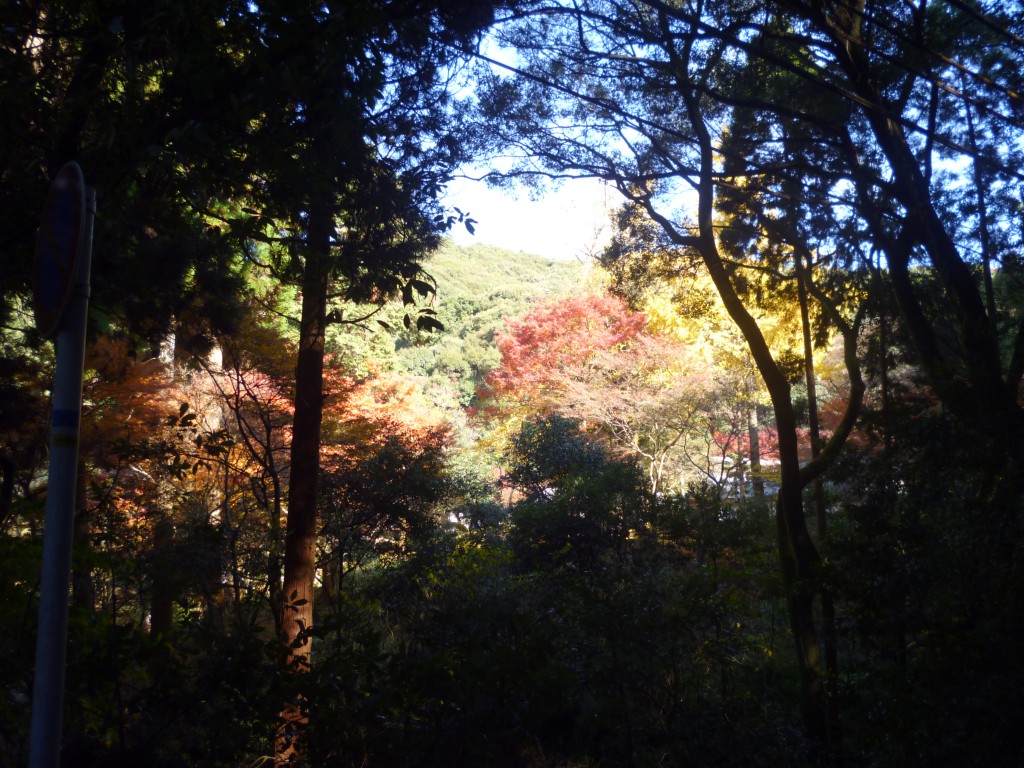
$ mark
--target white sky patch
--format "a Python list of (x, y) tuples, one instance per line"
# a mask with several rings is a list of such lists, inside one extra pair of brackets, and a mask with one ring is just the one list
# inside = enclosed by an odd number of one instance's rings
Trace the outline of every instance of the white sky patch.
[(521, 251), (555, 259), (577, 259), (600, 253), (611, 235), (610, 214), (620, 203), (618, 194), (596, 179), (569, 180), (546, 191), (541, 200), (531, 200), (527, 191), (519, 192), (491, 189), (485, 183), (466, 179), (455, 179), (449, 184), (444, 203), (447, 208), (457, 207), (476, 221), (474, 235), (469, 234), (463, 225), (457, 223), (450, 236), (458, 245), (490, 244), (514, 251)]

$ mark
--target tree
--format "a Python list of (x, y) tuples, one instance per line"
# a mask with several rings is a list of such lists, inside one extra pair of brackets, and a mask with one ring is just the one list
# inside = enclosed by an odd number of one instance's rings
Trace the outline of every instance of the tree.
[[(301, 295), (284, 572), (285, 609), (299, 621), (284, 621), (286, 666), (303, 666), (309, 647), (301, 630), (310, 626), (325, 331), (333, 298), (378, 303), (399, 292), (408, 303), (433, 291), (418, 262), (456, 218), (443, 216), (435, 200), (447, 173), (463, 152), (447, 121), (454, 116), (445, 88), (456, 53), (452, 43), (468, 41), (491, 18), (492, 4), (401, 1), (334, 4), (152, 4), (138, 10), (90, 4), (5, 7), (2, 42), (4, 103), (19, 106), (4, 123), (2, 169), (16, 217), (3, 241), (16, 255), (3, 310), (9, 315), (8, 297), (27, 295), (33, 215), (23, 207), (67, 159), (78, 159), (110, 214), (100, 222), (96, 240), (94, 314), (112, 319), (155, 343), (171, 328), (205, 352), (214, 333), (232, 330), (243, 285), (241, 274), (252, 268), (273, 267), (276, 279), (299, 285)], [(420, 329), (440, 327), (427, 309), (413, 319)], [(255, 244), (272, 243), (269, 253)]]
[[(991, 238), (990, 211), (1004, 211), (1003, 232), (1018, 233), (1016, 151), (1020, 98), (1008, 74), (1020, 63), (1019, 8), (981, 9), (972, 4), (785, 3), (767, 7), (742, 2), (670, 3), (651, 0), (624, 5), (600, 2), (535, 8), (533, 14), (508, 18), (500, 38), (519, 53), (515, 64), (488, 61), (490, 86), (480, 99), (485, 114), (505, 116), (498, 144), (517, 147), (525, 160), (512, 174), (588, 175), (606, 178), (650, 216), (668, 242), (697, 256), (745, 339), (772, 400), (779, 434), (782, 480), (777, 517), (780, 555), (803, 682), (803, 706), (807, 732), (823, 743), (836, 742), (835, 715), (825, 718), (825, 687), (810, 596), (820, 589), (821, 558), (803, 521), (801, 490), (833, 462), (855, 420), (861, 393), (857, 338), (866, 289), (893, 291), (935, 393), (968, 431), (981, 424), (992, 439), (983, 447), (993, 462), (991, 506), (1006, 520), (1018, 518), (1020, 447), (1019, 358), (1020, 325), (1004, 323), (1016, 311), (986, 300), (984, 269), (1003, 253)], [(817, 315), (843, 336), (852, 395), (839, 426), (814, 460), (801, 467), (798, 460), (797, 415), (786, 371), (767, 344), (747, 288), (751, 274), (760, 275), (774, 292), (801, 279)], [(941, 285), (951, 316), (928, 302), (915, 277), (927, 272)], [(1015, 260), (1006, 257), (1003, 268), (1015, 274)], [(947, 194), (957, 184), (965, 194)]]
[(498, 346), (503, 365), (488, 376), (488, 385), (499, 396), (512, 395), (528, 401), (548, 403), (558, 393), (551, 391), (550, 376), (553, 371), (584, 365), (597, 353), (610, 351), (626, 346), (638, 336), (647, 320), (642, 314), (628, 311), (622, 301), (606, 294), (595, 293), (540, 301), (522, 317), (507, 322), (507, 331), (498, 337)]
[[(398, 2), (366, 2), (325, 8), (319, 4), (260, 7), (258, 25), (268, 46), (267, 70), (275, 80), (274, 87), (261, 93), (266, 111), (249, 149), (256, 168), (274, 169), (247, 190), (261, 214), (251, 221), (254, 232), (275, 221), (276, 271), (295, 282), (301, 293), (282, 602), (283, 662), (286, 671), (300, 671), (308, 666), (313, 609), (326, 330), (334, 299), (376, 304), (399, 293), (408, 306), (436, 290), (424, 277), (421, 260), (453, 221), (439, 210), (436, 198), (446, 174), (461, 157), (460, 147), (446, 123), (450, 116), (445, 70), (458, 54), (449, 43), (470, 38), (489, 17), (491, 5), (482, 5), (464, 18), (459, 15), (468, 7), (460, 3)], [(286, 707), (278, 741), (277, 762), (290, 760), (302, 715), (298, 699)], [(426, 308), (415, 320), (416, 327), (428, 330), (441, 327)]]
[[(744, 68), (761, 59), (750, 54), (738, 29), (748, 24), (765, 26), (774, 14), (722, 3), (702, 9), (659, 3), (637, 3), (624, 9), (601, 3), (586, 3), (538, 14), (545, 20), (509, 24), (505, 39), (520, 52), (519, 79), (492, 75), (480, 105), (487, 114), (515, 115), (497, 142), (521, 147), (528, 159), (518, 172), (530, 173), (530, 164), (541, 158), (548, 173), (599, 176), (610, 180), (657, 224), (665, 241), (694, 254), (707, 271), (725, 307), (743, 335), (770, 395), (778, 427), (781, 479), (777, 516), (780, 559), (790, 601), (790, 614), (802, 680), (804, 716), (809, 734), (828, 742), (824, 681), (812, 603), (819, 586), (820, 558), (804, 522), (801, 490), (831, 462), (853, 424), (860, 398), (855, 384), (846, 417), (817, 461), (800, 467), (797, 414), (785, 365), (772, 352), (746, 292), (744, 265), (728, 256), (715, 216), (717, 192), (741, 176), (731, 166), (723, 173), (722, 160), (731, 158), (722, 139), (741, 89), (735, 86)], [(851, 380), (856, 382), (856, 317), (833, 298), (836, 320), (846, 324)], [(673, 216), (667, 206), (680, 199), (692, 203), (696, 214), (686, 221)], [(751, 163), (744, 170), (748, 178), (760, 179), (761, 168)], [(753, 257), (749, 266), (756, 270), (772, 269)]]
[(526, 314), (507, 323), (507, 331), (498, 338), (501, 364), (488, 374), (489, 393), (497, 398), (495, 410), (513, 414), (557, 415), (580, 421), (592, 436), (607, 441), (614, 451), (640, 457), (645, 461), (652, 492), (664, 490), (667, 467), (680, 482), (685, 471), (671, 460), (677, 452), (687, 451), (690, 442), (711, 436), (701, 433), (701, 416), (711, 410), (710, 390), (720, 382), (719, 371), (710, 371), (703, 359), (684, 343), (646, 330), (648, 316), (628, 309), (624, 301), (611, 295), (598, 293), (539, 302)]
[(16, 306), (11, 301), (30, 292), (34, 235), (49, 179), (70, 159), (80, 162), (88, 185), (97, 190), (99, 211), (94, 232), (92, 310), (102, 323), (118, 322), (155, 343), (175, 322), (182, 327), (182, 342), (212, 330), (231, 330), (239, 290), (238, 261), (233, 259), (236, 243), (210, 227), (203, 214), (212, 198), (227, 196), (237, 181), (224, 161), (235, 152), (255, 115), (244, 100), (226, 105), (222, 94), (245, 92), (252, 83), (248, 55), (255, 43), (245, 15), (229, 4), (159, 3), (133, 8), (87, 3), (4, 6), (0, 54), (4, 58), (0, 86), (9, 115), (3, 122), (0, 161), (4, 192), (2, 250), (9, 257), (4, 276), (2, 316), (7, 320)]
[(365, 376), (346, 376), (335, 368), (328, 368), (328, 395), (324, 426), (323, 481), (325, 486), (320, 537), (324, 540), (324, 583), (329, 597), (339, 598), (345, 576), (382, 553), (401, 552), (426, 538), (441, 522), (438, 509), (453, 489), (446, 478), (447, 454), (452, 433), (441, 411), (429, 405), (414, 379), (376, 369), (373, 364)]
[(551, 380), (561, 394), (555, 411), (582, 421), (597, 437), (606, 439), (615, 452), (635, 455), (646, 463), (651, 493), (658, 493), (682, 485), (687, 473), (675, 454), (691, 455), (692, 442), (702, 442), (701, 417), (711, 409), (711, 401), (718, 392), (717, 372), (700, 368), (690, 350), (667, 337), (645, 334), (639, 336), (626, 348), (598, 352), (587, 364), (569, 366), (551, 371)]
[[(228, 545), (236, 607), (240, 607), (242, 571), (262, 573), (264, 585), (262, 595), (268, 608), (274, 608), (281, 592), (282, 543), (281, 527), (287, 491), (287, 457), (290, 445), (293, 404), (290, 364), (295, 346), (288, 342), (257, 313), (253, 313), (245, 332), (224, 340), (219, 360), (206, 360), (200, 368), (205, 376), (197, 377), (197, 389), (206, 396), (206, 402), (196, 408), (202, 413), (210, 412), (223, 420), (222, 426), (234, 443), (232, 450), (224, 455), (224, 487), (220, 521)], [(280, 632), (280, 611), (271, 610), (276, 628)], [(245, 525), (254, 518), (261, 522), (257, 526)]]

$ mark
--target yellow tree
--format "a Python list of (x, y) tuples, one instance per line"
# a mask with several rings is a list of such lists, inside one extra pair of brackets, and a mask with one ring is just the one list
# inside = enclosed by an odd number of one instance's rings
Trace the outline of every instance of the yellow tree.
[[(836, 740), (838, 716), (834, 691), (837, 670), (833, 604), (821, 578), (823, 560), (804, 522), (802, 490), (820, 476), (838, 454), (855, 423), (864, 391), (857, 354), (858, 331), (865, 307), (862, 291), (852, 290), (845, 270), (832, 269), (836, 281), (827, 290), (816, 277), (807, 237), (786, 225), (786, 217), (764, 206), (760, 195), (742, 195), (742, 183), (716, 197), (715, 143), (702, 122), (698, 130), (702, 154), (697, 188), (698, 222), (687, 228), (679, 227), (661, 212), (654, 200), (652, 185), (633, 186), (624, 191), (631, 199), (619, 217), (619, 233), (604, 259), (613, 273), (628, 287), (631, 276), (642, 275), (641, 291), (631, 286), (634, 301), (665, 287), (683, 317), (675, 323), (684, 334), (687, 319), (700, 319), (699, 334), (709, 334), (712, 347), (739, 350), (731, 362), (741, 370), (756, 372), (774, 412), (778, 445), (779, 493), (775, 501), (780, 558), (789, 599), (790, 616), (802, 676), (804, 713), (809, 732), (823, 740)], [(819, 330), (834, 329), (844, 348), (843, 357), (850, 386), (844, 413), (826, 444), (804, 451), (793, 387), (803, 372), (813, 371), (808, 296), (828, 323), (819, 323)], [(824, 627), (820, 633), (812, 604), (820, 595)], [(713, 338), (716, 329), (740, 342), (726, 345)], [(735, 222), (740, 212), (755, 220), (759, 226)], [(696, 103), (690, 105), (690, 119), (697, 123)]]

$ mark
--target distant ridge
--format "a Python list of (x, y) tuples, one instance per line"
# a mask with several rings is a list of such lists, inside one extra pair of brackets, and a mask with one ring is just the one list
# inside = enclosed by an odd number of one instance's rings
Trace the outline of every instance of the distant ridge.
[(583, 264), (575, 260), (559, 260), (520, 251), (512, 251), (495, 246), (484, 244), (461, 246), (447, 239), (442, 246), (427, 262), (428, 271), (438, 280), (439, 295), (480, 297), (496, 290), (523, 292), (532, 295), (569, 293), (577, 287), (586, 270)]

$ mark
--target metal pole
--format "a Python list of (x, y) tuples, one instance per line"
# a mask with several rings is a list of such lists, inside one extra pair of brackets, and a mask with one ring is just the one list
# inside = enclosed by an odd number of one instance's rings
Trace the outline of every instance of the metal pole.
[(86, 220), (84, 238), (70, 298), (56, 340), (56, 367), (53, 397), (41, 584), (30, 741), (30, 768), (58, 768), (60, 756), (68, 616), (68, 601), (78, 464), (79, 424), (81, 415), (85, 337), (89, 295), (93, 223), (96, 209), (95, 192), (89, 188), (86, 192)]

